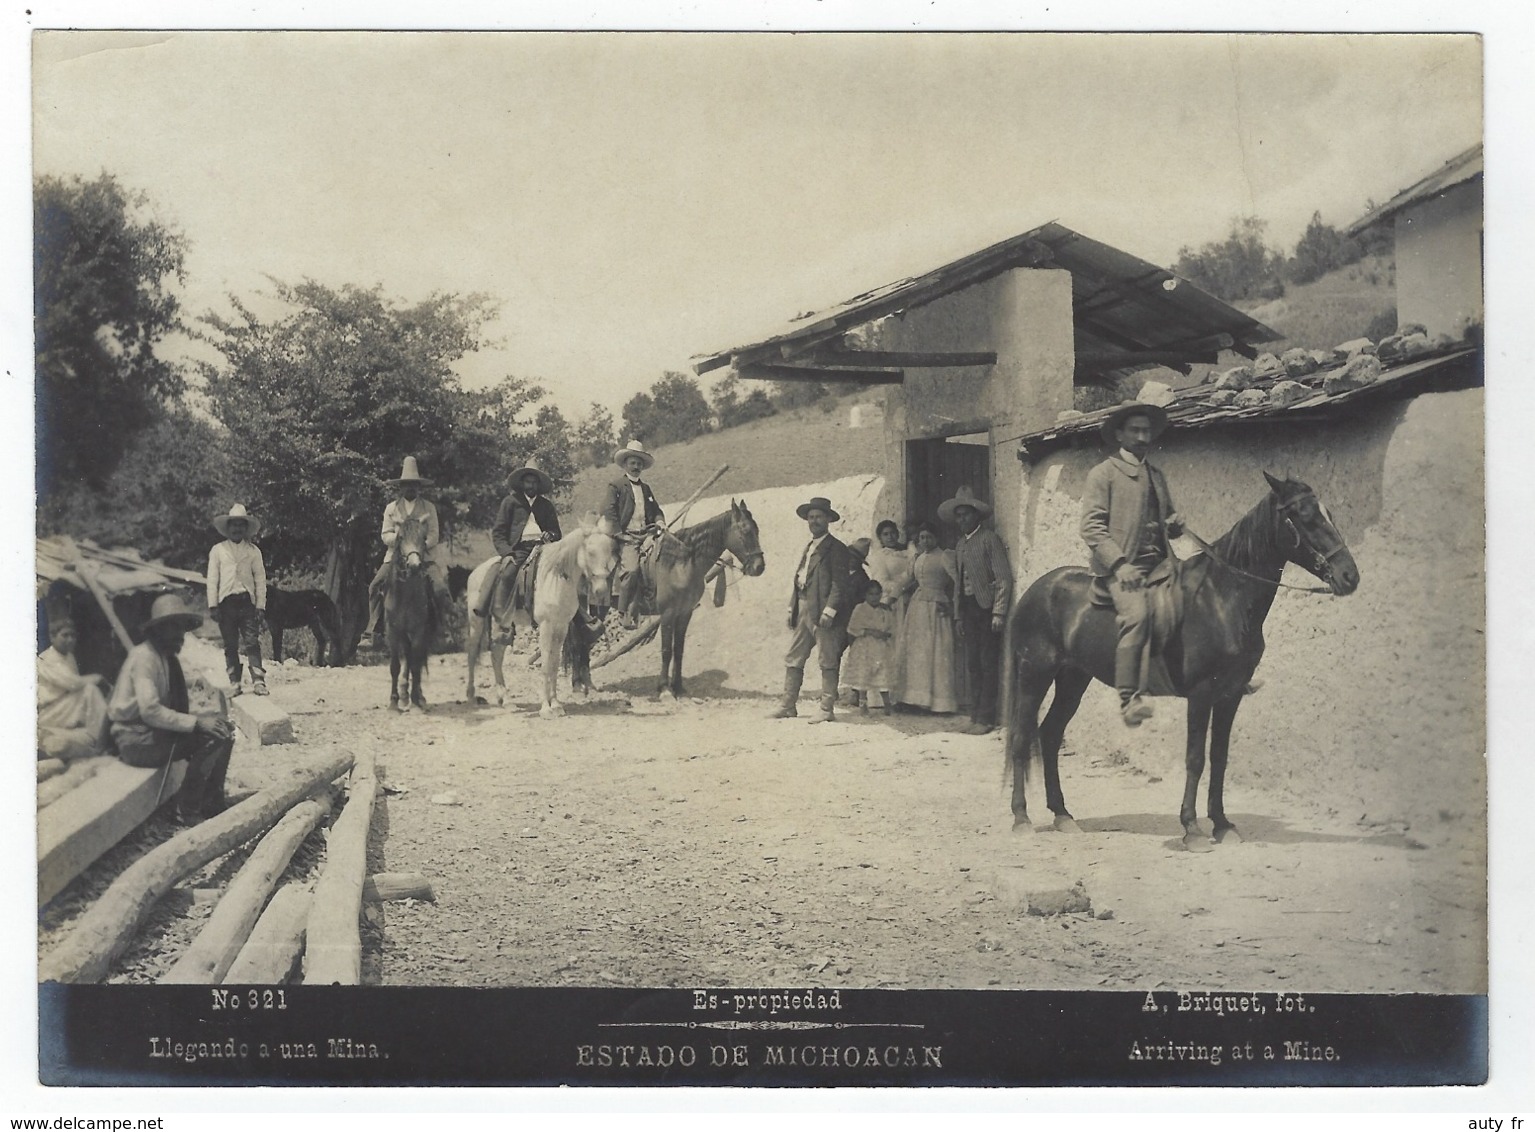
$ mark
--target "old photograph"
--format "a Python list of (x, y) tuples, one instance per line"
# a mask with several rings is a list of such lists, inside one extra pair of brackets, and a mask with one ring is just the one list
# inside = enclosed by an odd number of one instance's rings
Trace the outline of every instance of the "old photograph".
[[(388, 1078), (446, 1081), (424, 1049), (452, 1031), (389, 1022), (408, 987), (471, 1005), (522, 992), (572, 1032), (484, 1068), (487, 1083), (775, 1083), (1050, 1083), (1080, 1072), (1069, 1053), (966, 1063), (965, 1024), (1052, 991), (1113, 1030), (1119, 1079), (1424, 1084), (1485, 1079), (1488, 975), (1487, 627), (1483, 340), (1483, 41), (1478, 35), (865, 34), (41, 30), (32, 35), (39, 1043), (54, 1084)], [(221, 1024), (272, 1010), (307, 1019), (343, 1000), (372, 1020), (266, 1038)], [(87, 1013), (121, 1041), (77, 1045)], [(91, 997), (95, 986), (157, 988), (141, 997)], [(132, 1015), (182, 1018), (137, 1032)]]

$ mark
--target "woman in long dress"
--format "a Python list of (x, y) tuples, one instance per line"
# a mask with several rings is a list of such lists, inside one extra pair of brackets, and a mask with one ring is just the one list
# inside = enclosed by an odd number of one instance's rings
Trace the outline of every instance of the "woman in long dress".
[(913, 577), (912, 562), (915, 552), (901, 541), (899, 528), (893, 520), (885, 519), (876, 528), (877, 546), (870, 552), (865, 565), (869, 577), (881, 584), (884, 602), (894, 614), (895, 624), (890, 646), (888, 675), (893, 689), (900, 690), (902, 677), (902, 662), (901, 643), (906, 609)]
[(108, 725), (104, 678), (98, 675), (81, 676), (74, 653), (78, 634), (72, 621), (61, 619), (51, 626), (50, 647), (37, 657), (38, 697), (38, 748), (43, 755), (54, 758), (75, 759), (102, 754), (105, 750)]
[(937, 528), (926, 521), (918, 526), (917, 552), (912, 564), (911, 592), (901, 636), (904, 664), (898, 701), (937, 713), (954, 713), (957, 709), (954, 682), (954, 595), (957, 579), (954, 552), (939, 548)]

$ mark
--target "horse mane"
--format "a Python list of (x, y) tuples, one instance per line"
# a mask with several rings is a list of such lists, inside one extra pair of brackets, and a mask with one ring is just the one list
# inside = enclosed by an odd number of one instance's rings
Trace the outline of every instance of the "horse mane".
[(694, 560), (701, 557), (712, 563), (723, 551), (732, 513), (728, 510), (661, 540), (657, 553), (658, 562), (665, 565), (672, 565), (685, 560)]
[(1283, 561), (1284, 557), (1277, 540), (1278, 526), (1276, 497), (1269, 491), (1253, 508), (1234, 524), (1231, 529), (1211, 545), (1221, 559), (1236, 568), (1250, 571), (1262, 569)]
[(546, 544), (542, 550), (539, 569), (541, 575), (546, 572), (556, 573), (560, 578), (571, 579), (577, 572), (577, 560), (587, 538), (592, 532), (583, 527), (552, 543)]

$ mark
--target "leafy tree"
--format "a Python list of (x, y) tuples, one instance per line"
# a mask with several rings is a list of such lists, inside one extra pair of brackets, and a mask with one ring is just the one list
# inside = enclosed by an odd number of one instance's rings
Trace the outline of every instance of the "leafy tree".
[(1267, 224), (1259, 218), (1250, 216), (1235, 219), (1225, 241), (1207, 243), (1197, 250), (1181, 247), (1174, 272), (1225, 301), (1277, 298), (1284, 293), (1282, 255), (1266, 246), (1263, 239)]
[(693, 379), (683, 374), (669, 370), (647, 393), (636, 394), (623, 408), (623, 420), (626, 434), (654, 447), (685, 441), (708, 431), (711, 412), (709, 404)]
[(386, 300), (379, 289), (329, 288), (309, 280), (295, 286), (275, 281), (276, 297), (290, 309), (275, 320), (264, 320), (236, 299), (233, 319), (207, 314), (208, 338), (224, 360), (200, 366), (214, 410), (230, 432), (229, 465), (271, 527), (266, 542), (278, 563), (325, 560), (326, 587), (340, 605), (347, 644), (355, 643), (365, 612), (367, 583), (382, 554), (377, 525), (390, 493), (384, 481), (397, 475), (403, 455), (415, 455), (435, 486), (432, 494), (446, 533), (461, 519), (488, 520), (518, 454), (509, 434), (517, 411), (543, 394), (534, 387), (512, 380), (485, 394), (463, 391), (450, 366), (480, 346), (482, 326), (495, 310), (487, 296), (439, 294), (409, 307)]
[(147, 214), (151, 202), (145, 194), (125, 189), (110, 173), (90, 181), (43, 176), (34, 180), (34, 305), (36, 344), (37, 491), (43, 499), (62, 485), (76, 483), (102, 488), (134, 434), (153, 423), (162, 404), (180, 393), (184, 379), (178, 368), (155, 353), (168, 334), (183, 328), (173, 285), (182, 282), (186, 239)]
[(605, 406), (594, 401), (587, 413), (574, 426), (572, 439), (575, 459), (584, 466), (605, 466), (612, 458), (612, 454), (618, 445), (614, 419), (610, 410)]
[(1323, 223), (1319, 212), (1314, 212), (1308, 226), (1296, 245), (1294, 253), (1287, 265), (1286, 274), (1291, 281), (1300, 284), (1310, 282), (1336, 269), (1359, 261), (1362, 253), (1359, 243), (1332, 226)]
[(747, 396), (741, 397), (741, 380), (736, 374), (730, 374), (715, 383), (711, 390), (711, 403), (720, 428), (730, 428), (757, 419), (776, 414), (777, 410), (761, 382), (755, 382)]

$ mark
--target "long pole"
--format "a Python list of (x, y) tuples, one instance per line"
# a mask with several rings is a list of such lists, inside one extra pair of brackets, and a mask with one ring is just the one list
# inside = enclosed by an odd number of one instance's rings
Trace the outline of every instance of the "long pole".
[(676, 526), (685, 516), (693, 504), (701, 497), (705, 491), (722, 477), (729, 469), (729, 465), (727, 464), (719, 467), (685, 502), (674, 517), (667, 524), (668, 530)]

